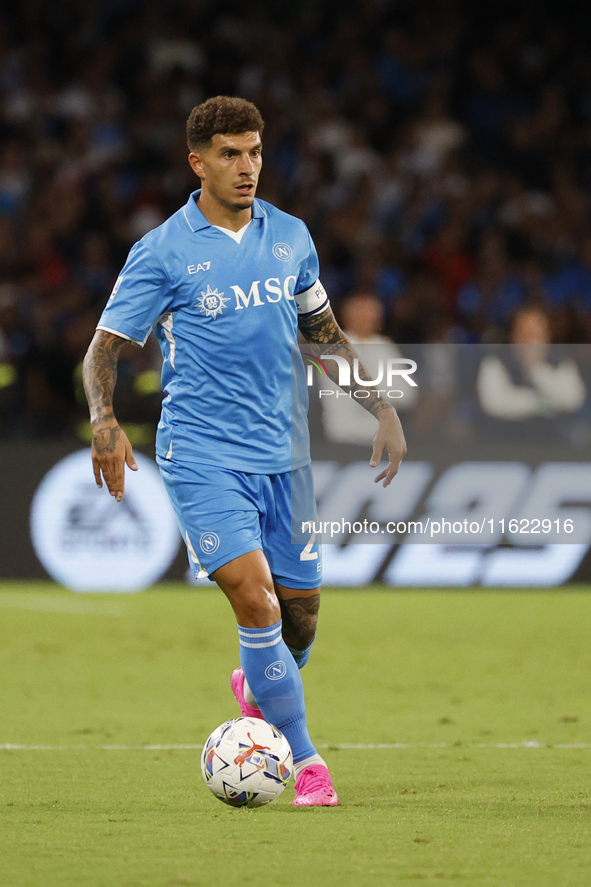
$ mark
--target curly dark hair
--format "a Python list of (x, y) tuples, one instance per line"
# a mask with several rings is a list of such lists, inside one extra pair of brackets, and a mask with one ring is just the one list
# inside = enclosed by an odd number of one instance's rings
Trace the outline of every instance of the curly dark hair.
[(242, 98), (225, 96), (219, 96), (210, 98), (192, 109), (187, 121), (187, 143), (190, 151), (195, 151), (208, 145), (215, 134), (240, 134), (246, 132), (259, 132), (261, 135), (264, 128), (264, 122), (258, 109), (254, 104)]

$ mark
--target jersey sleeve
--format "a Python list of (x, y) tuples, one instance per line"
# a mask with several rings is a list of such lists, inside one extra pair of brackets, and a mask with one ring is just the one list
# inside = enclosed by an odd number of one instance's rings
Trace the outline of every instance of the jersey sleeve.
[(304, 224), (305, 236), (307, 240), (307, 250), (306, 255), (301, 265), (300, 270), (296, 284), (294, 296), (297, 300), (298, 295), (311, 287), (319, 277), (319, 262), (317, 252), (307, 227)]
[(140, 240), (132, 248), (98, 323), (97, 328), (111, 332), (129, 340), (135, 344), (143, 347), (154, 324), (158, 319), (170, 306), (170, 280), (162, 263), (155, 253)]
[(316, 249), (308, 230), (306, 226), (306, 234), (309, 245), (309, 251), (306, 258), (302, 264), (296, 285), (294, 297), (299, 317), (311, 316), (324, 310), (329, 304), (327, 293), (319, 279), (319, 263)]

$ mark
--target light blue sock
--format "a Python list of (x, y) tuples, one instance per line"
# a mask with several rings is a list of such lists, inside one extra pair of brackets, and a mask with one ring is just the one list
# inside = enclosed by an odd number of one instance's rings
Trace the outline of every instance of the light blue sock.
[(312, 641), (308, 647), (303, 650), (300, 650), (289, 645), (287, 645), (288, 649), (292, 655), (297, 665), (300, 670), (306, 665), (309, 659), (311, 649), (314, 642)]
[(282, 623), (280, 621), (273, 626), (257, 629), (238, 627), (240, 644), (240, 660), (249, 686), (266, 720), (284, 733), (290, 744), (295, 763), (317, 754), (308, 734), (305, 711), (303, 684), (294, 658), (281, 636)]

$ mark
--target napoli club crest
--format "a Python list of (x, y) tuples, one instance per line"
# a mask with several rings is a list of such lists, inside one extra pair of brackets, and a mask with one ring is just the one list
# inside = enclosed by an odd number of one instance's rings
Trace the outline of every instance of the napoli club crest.
[(225, 297), (223, 292), (219, 293), (217, 290), (212, 290), (209, 284), (205, 292), (201, 292), (201, 296), (197, 299), (196, 307), (200, 308), (201, 312), (206, 314), (206, 316), (214, 318), (219, 314), (221, 314), (226, 305), (230, 297)]
[(216, 552), (220, 545), (220, 537), (214, 532), (206, 532), (200, 536), (200, 546), (202, 551), (207, 554), (212, 554)]

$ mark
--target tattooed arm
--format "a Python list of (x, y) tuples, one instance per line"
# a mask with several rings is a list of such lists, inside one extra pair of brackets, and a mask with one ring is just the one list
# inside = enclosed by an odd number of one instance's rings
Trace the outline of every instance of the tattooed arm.
[(118, 424), (113, 411), (113, 394), (117, 377), (117, 364), (120, 350), (127, 340), (112, 333), (97, 329), (84, 360), (83, 369), (83, 382), (89, 406), (92, 431), (92, 458), (94, 475), (98, 488), (103, 487), (102, 476), (110, 493), (120, 502), (124, 493), (124, 472), (126, 463), (132, 470), (137, 470), (137, 465), (134, 459), (131, 445), (125, 433)]
[[(407, 451), (403, 430), (397, 414), (393, 407), (381, 399), (378, 392), (372, 385), (362, 386), (356, 382), (353, 372), (353, 362), (357, 356), (354, 349), (338, 325), (333, 313), (332, 309), (329, 305), (324, 311), (316, 315), (300, 318), (299, 327), (304, 339), (310, 344), (322, 348), (323, 353), (344, 357), (350, 365), (352, 384), (342, 389), (355, 395), (358, 390), (369, 392), (369, 396), (356, 401), (378, 419), (378, 429), (374, 437), (370, 466), (375, 467), (380, 463), (384, 450), (388, 453), (389, 466), (376, 476), (375, 482), (384, 481), (383, 486), (388, 486), (397, 471)], [(330, 361), (327, 370), (331, 379), (338, 384), (338, 372), (335, 361)], [(363, 366), (359, 362), (358, 377), (364, 380), (370, 380)]]

